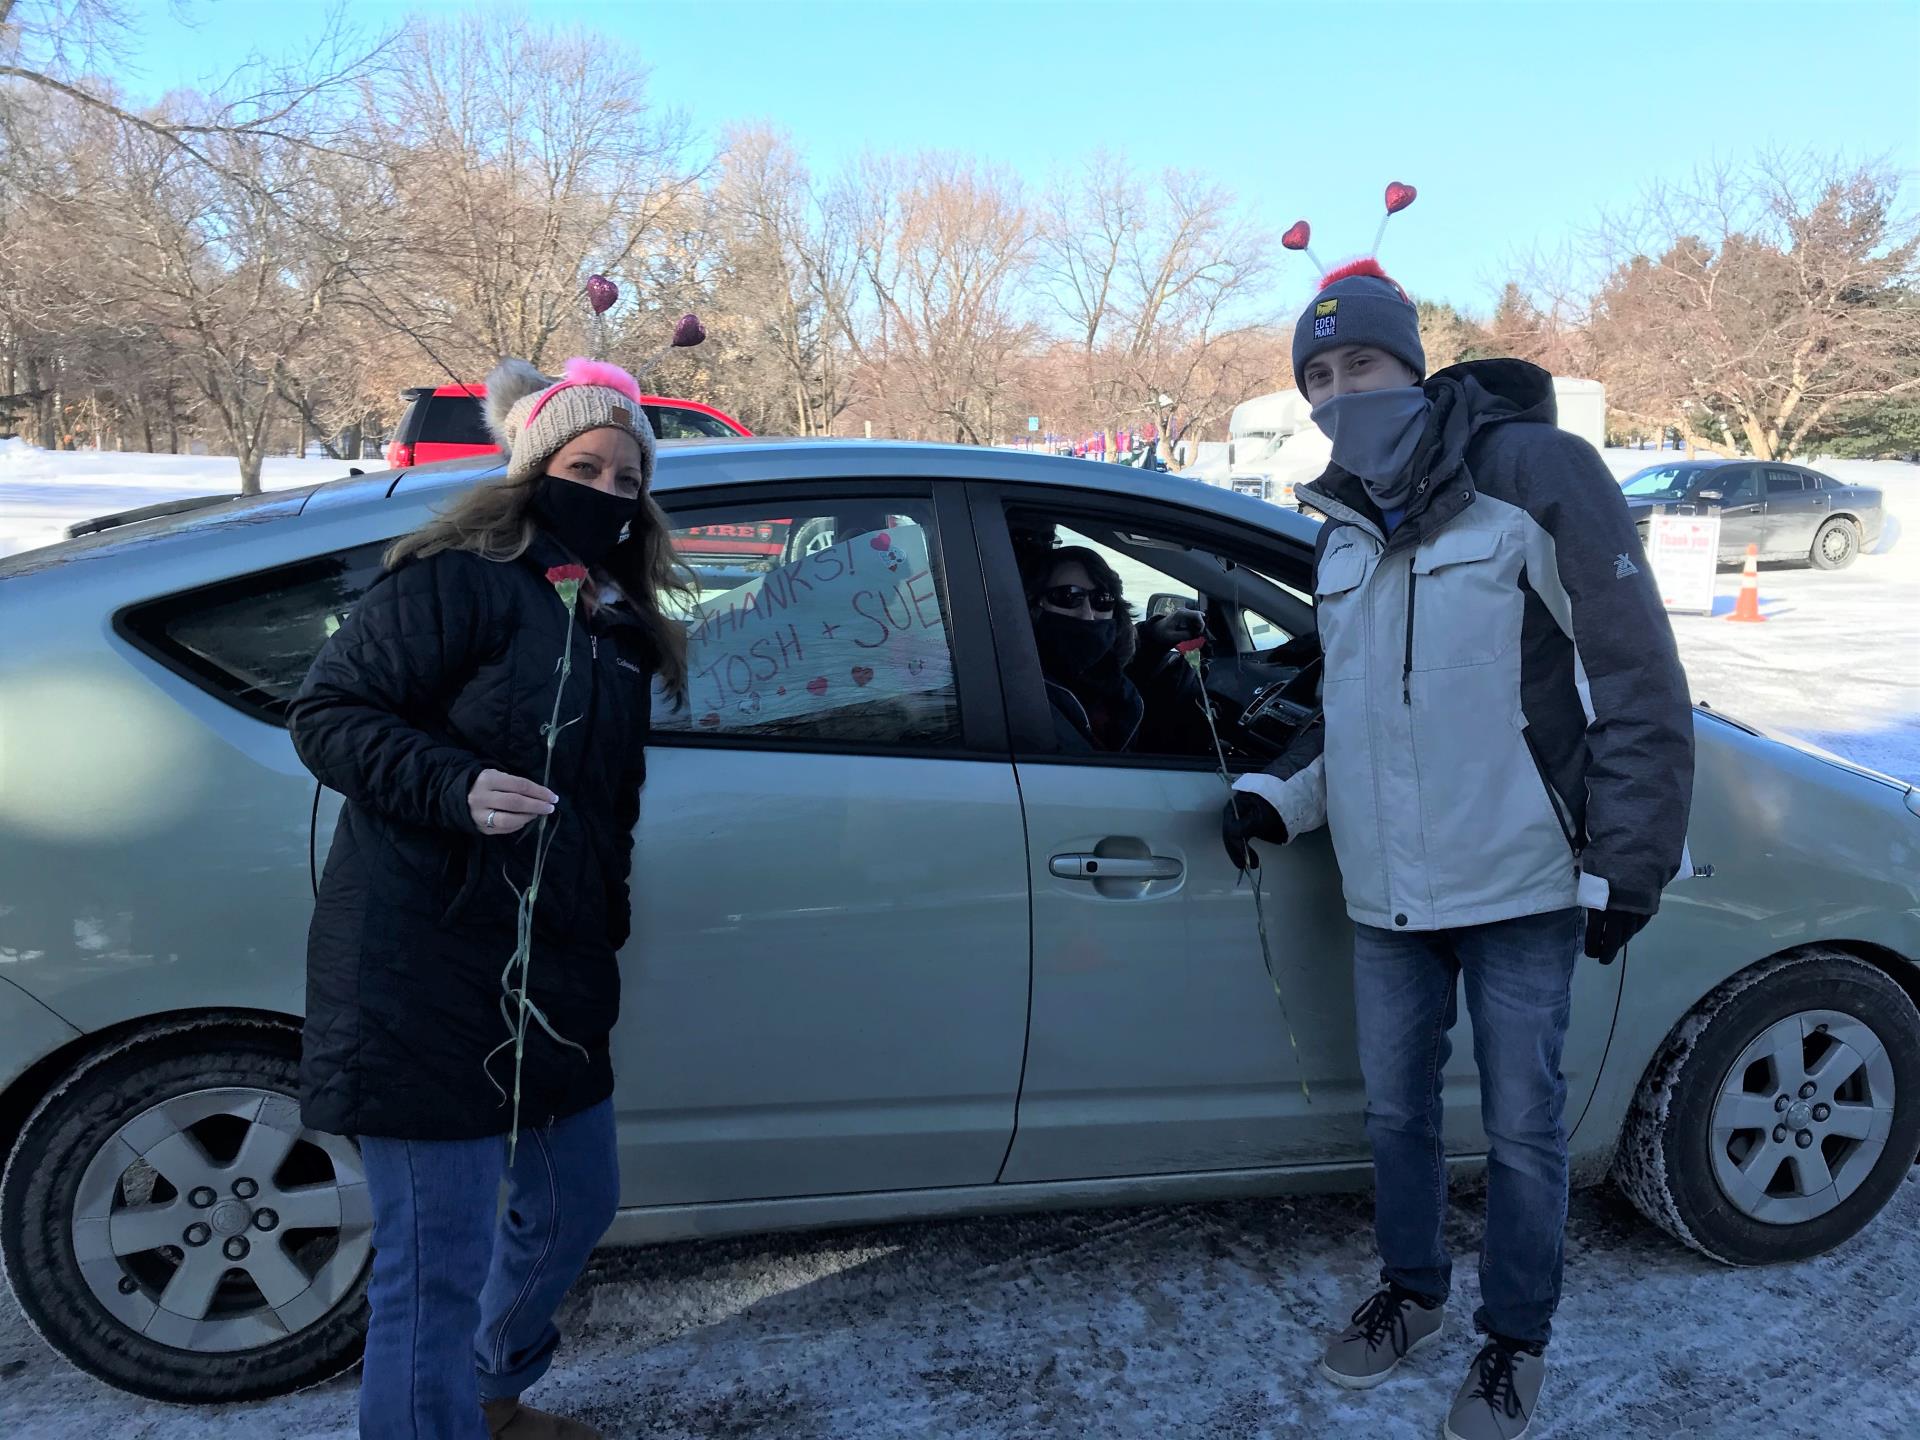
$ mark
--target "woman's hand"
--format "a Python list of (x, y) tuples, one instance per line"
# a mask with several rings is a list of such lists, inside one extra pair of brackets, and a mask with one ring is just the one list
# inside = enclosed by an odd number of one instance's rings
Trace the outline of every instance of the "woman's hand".
[(493, 769), (485, 769), (476, 778), (468, 797), (469, 810), (475, 828), (484, 835), (511, 835), (537, 818), (554, 812), (558, 796), (539, 784)]

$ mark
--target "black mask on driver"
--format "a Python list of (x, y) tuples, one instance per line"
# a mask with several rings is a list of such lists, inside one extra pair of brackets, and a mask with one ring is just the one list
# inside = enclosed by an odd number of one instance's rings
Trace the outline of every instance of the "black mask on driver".
[(638, 496), (618, 496), (563, 478), (549, 475), (542, 477), (534, 490), (529, 512), (534, 520), (589, 566), (602, 565), (621, 539), (623, 529), (640, 515), (640, 502)]
[(1041, 609), (1034, 619), (1035, 635), (1045, 672), (1057, 679), (1074, 680), (1083, 675), (1114, 649), (1117, 631), (1114, 619), (1089, 620)]

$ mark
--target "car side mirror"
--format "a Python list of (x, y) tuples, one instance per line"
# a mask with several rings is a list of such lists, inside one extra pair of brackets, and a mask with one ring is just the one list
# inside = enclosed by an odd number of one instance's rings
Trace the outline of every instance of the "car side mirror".
[(1201, 610), (1201, 604), (1196, 597), (1167, 593), (1157, 593), (1150, 597), (1147, 605), (1146, 619), (1155, 619), (1182, 609)]
[(1716, 490), (1698, 491), (1698, 499), (1709, 502), (1721, 502), (1724, 498), (1723, 492)]

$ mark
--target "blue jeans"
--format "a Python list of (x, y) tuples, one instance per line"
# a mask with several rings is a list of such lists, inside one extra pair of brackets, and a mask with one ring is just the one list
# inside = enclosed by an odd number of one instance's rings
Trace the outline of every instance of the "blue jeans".
[(1562, 1053), (1569, 1022), (1571, 980), (1579, 951), (1583, 911), (1572, 909), (1473, 927), (1418, 934), (1356, 926), (1355, 991), (1359, 1054), (1367, 1095), (1366, 1121), (1376, 1173), (1376, 1234), (1384, 1278), (1434, 1304), (1445, 1300), (1451, 1284), (1451, 1259), (1443, 1236), (1448, 1197), (1440, 1096), (1456, 1010), (1457, 978), (1463, 976), (1481, 1084), (1483, 1125), (1490, 1142), (1478, 1329), (1509, 1339), (1545, 1345), (1561, 1292), (1569, 1176)]
[[(537, 1130), (523, 1128), (510, 1172), (505, 1135), (452, 1142), (360, 1137), (373, 1213), (374, 1260), (369, 1289), (372, 1310), (360, 1392), (360, 1433), (364, 1440), (486, 1440), (482, 1401), (518, 1395), (546, 1373), (560, 1338), (552, 1316), (614, 1216), (618, 1195), (618, 1174), (611, 1100)], [(502, 1176), (508, 1181), (505, 1212), (499, 1206)]]

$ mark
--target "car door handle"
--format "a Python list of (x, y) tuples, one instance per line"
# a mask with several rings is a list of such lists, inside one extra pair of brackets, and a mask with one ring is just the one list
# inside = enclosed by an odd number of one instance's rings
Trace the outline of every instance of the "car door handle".
[(1049, 873), (1058, 878), (1094, 881), (1108, 880), (1125, 881), (1162, 881), (1180, 879), (1184, 868), (1179, 860), (1168, 857), (1125, 858), (1085, 854), (1065, 854), (1051, 857)]

